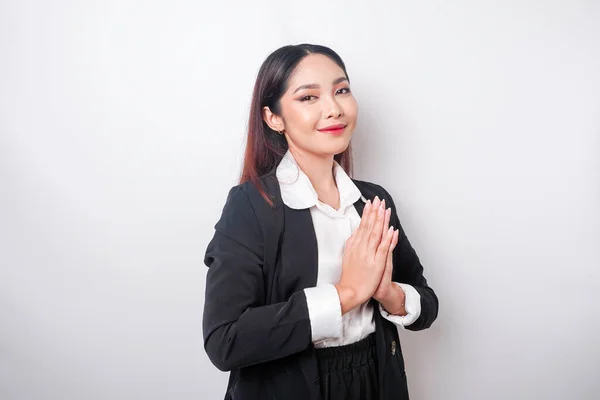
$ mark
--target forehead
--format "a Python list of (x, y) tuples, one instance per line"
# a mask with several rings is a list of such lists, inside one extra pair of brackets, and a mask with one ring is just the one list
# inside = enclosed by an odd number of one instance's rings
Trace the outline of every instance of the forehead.
[(333, 60), (326, 56), (321, 54), (309, 54), (301, 60), (292, 73), (289, 80), (289, 88), (293, 89), (297, 86), (304, 84), (309, 84), (313, 83), (323, 85), (330, 84), (337, 78), (345, 76), (345, 74), (341, 67), (336, 64)]

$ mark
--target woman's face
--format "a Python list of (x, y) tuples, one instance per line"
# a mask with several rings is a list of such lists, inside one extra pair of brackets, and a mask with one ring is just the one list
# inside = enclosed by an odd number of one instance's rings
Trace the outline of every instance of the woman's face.
[(281, 115), (278, 121), (283, 124), (283, 128), (290, 148), (293, 152), (310, 153), (320, 156), (331, 156), (341, 153), (348, 147), (357, 119), (358, 106), (352, 93), (344, 72), (335, 62), (328, 57), (320, 54), (309, 54), (299, 63), (290, 77), (287, 90), (281, 98)]

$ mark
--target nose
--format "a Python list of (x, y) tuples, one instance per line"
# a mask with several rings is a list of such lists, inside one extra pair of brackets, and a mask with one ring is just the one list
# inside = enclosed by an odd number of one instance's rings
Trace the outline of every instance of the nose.
[(325, 101), (324, 104), (324, 112), (327, 118), (337, 118), (341, 116), (343, 112), (342, 108), (335, 97), (336, 96), (328, 96)]

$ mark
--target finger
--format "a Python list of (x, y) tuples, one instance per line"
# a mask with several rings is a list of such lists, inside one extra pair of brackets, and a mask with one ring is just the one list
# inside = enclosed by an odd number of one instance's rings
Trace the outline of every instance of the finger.
[(394, 233), (394, 236), (391, 243), (390, 248), (390, 252), (392, 252), (395, 248), (398, 243), (399, 239), (399, 229), (396, 229)]
[(392, 280), (393, 270), (393, 252), (389, 250), (388, 255), (387, 264), (385, 274), (387, 282)]
[(367, 219), (367, 223), (366, 225), (367, 229), (372, 229), (374, 223), (377, 217), (377, 213), (380, 207), (381, 201), (378, 197), (379, 196), (376, 196), (372, 204), (372, 208), (369, 215)]
[(386, 279), (390, 281), (392, 280), (393, 270), (393, 251), (398, 241), (398, 230), (394, 230), (393, 236), (388, 253), (386, 269), (385, 274), (386, 275)]
[(386, 233), (390, 226), (389, 227), (389, 223), (391, 218), (391, 208), (387, 208), (385, 212), (384, 223), (382, 230), (382, 239), (384, 238)]
[(393, 227), (389, 227), (379, 245), (376, 252), (375, 259), (376, 265), (381, 265), (382, 269), (385, 268), (385, 264), (387, 259), (389, 249), (393, 236)]
[(367, 244), (369, 240), (369, 237), (371, 233), (374, 221), (377, 217), (377, 213), (380, 202), (379, 198), (376, 196), (371, 205), (367, 215), (363, 215), (362, 219), (364, 220), (364, 225), (362, 226), (360, 234), (357, 237), (357, 242), (360, 243)]
[(381, 242), (383, 233), (386, 228), (385, 224), (387, 219), (389, 224), (388, 212), (385, 208), (385, 200), (383, 200), (380, 207), (377, 212), (377, 216), (369, 239), (369, 249), (373, 255), (376, 251), (377, 247)]
[(388, 229), (390, 225), (391, 215), (391, 208), (387, 208), (389, 209), (386, 209), (386, 213), (385, 217), (384, 228), (383, 226), (384, 231)]
[(356, 243), (361, 241), (365, 231), (365, 227), (367, 223), (368, 217), (370, 214), (373, 207), (371, 200), (367, 200), (367, 201), (363, 210), (362, 216), (359, 225), (356, 230), (355, 233), (355, 239)]

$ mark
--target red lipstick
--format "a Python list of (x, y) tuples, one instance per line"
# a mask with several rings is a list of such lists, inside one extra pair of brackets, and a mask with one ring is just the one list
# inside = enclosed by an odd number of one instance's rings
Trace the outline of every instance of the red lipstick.
[(346, 126), (347, 125), (341, 124), (335, 124), (337, 125), (332, 125), (324, 128), (318, 129), (320, 132), (330, 134), (335, 136), (339, 136), (343, 133)]

